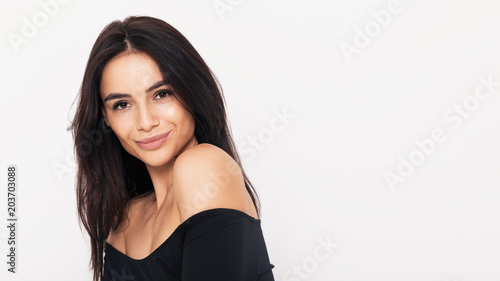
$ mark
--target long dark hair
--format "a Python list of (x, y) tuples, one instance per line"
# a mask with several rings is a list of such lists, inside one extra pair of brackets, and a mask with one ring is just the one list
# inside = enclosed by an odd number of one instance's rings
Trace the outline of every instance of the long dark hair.
[(261, 209), (258, 197), (251, 183), (243, 170), (227, 121), (222, 90), (215, 76), (198, 53), (185, 37), (173, 27), (165, 22), (156, 18), (141, 16), (131, 16), (122, 21), (115, 21), (106, 26), (98, 37), (90, 53), (78, 97), (78, 105), (74, 119), (68, 129), (72, 132), (75, 144), (75, 157), (77, 164), (76, 190), (78, 215), (91, 239), (91, 265), (94, 281), (100, 280), (103, 272), (103, 254), (105, 242), (111, 230), (116, 230), (121, 222), (126, 218), (126, 205), (130, 199), (146, 195), (154, 191), (152, 182), (144, 163), (126, 152), (111, 129), (105, 125), (101, 109), (103, 105), (100, 96), (100, 84), (104, 66), (114, 57), (125, 52), (132, 51), (149, 55), (157, 64), (165, 81), (171, 85), (175, 94), (195, 119), (195, 136), (199, 143), (210, 143), (224, 150), (237, 162), (243, 172), (245, 185), (259, 214)]

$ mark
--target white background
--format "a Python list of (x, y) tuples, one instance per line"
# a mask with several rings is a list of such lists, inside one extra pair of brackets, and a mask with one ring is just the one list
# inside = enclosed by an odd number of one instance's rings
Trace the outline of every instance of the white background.
[[(132, 15), (147, 15), (161, 18), (174, 26), (190, 40), (220, 80), (224, 91), (230, 122), (244, 167), (262, 199), (262, 225), (276, 280), (285, 281), (311, 280), (452, 281), (500, 280), (500, 126), (500, 86), (495, 84), (490, 95), (480, 100), (474, 96), (477, 87), (483, 95), (488, 93), (478, 77), (500, 82), (500, 5), (495, 1), (373, 1), (257, 1), (233, 0), (93, 1), (73, 0), (58, 7), (25, 43), (14, 46), (9, 38), (23, 35), (24, 17), (28, 22), (43, 21), (44, 10), (38, 1), (1, 1), (0, 71), (1, 171), (0, 218), (1, 280), (92, 280), (88, 267), (90, 252), (86, 232), (80, 230), (76, 217), (75, 172), (71, 134), (66, 129), (74, 115), (76, 97), (90, 50), (100, 31), (113, 20)], [(18, 168), (17, 210), (18, 274), (7, 273), (7, 166), (13, 164)], [(427, 144), (427, 153), (415, 143), (431, 138), (435, 130), (441, 130), (441, 143)], [(380, 25), (374, 18), (389, 6), (394, 13)], [(402, 177), (392, 188), (385, 177), (388, 172)], [(413, 173), (408, 166), (400, 174), (397, 168), (412, 157)], [(214, 7), (216, 3), (229, 5), (232, 9), (221, 13)], [(329, 252), (321, 246), (328, 241), (336, 246)], [(357, 52), (346, 54), (341, 47), (348, 45)], [(257, 138), (259, 149), (249, 143), (252, 138)], [(465, 107), (461, 116), (453, 107)], [(286, 113), (289, 119), (275, 119)]]

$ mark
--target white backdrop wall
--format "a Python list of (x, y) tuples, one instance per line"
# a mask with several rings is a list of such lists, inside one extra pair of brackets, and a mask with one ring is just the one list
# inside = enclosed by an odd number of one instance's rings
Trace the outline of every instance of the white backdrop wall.
[[(1, 95), (0, 217), (3, 221), (0, 230), (0, 280), (91, 280), (89, 269), (90, 248), (86, 234), (80, 230), (76, 217), (75, 172), (71, 135), (66, 129), (73, 117), (76, 97), (90, 50), (100, 31), (110, 22), (131, 15), (147, 15), (161, 18), (174, 26), (190, 40), (220, 80), (224, 91), (230, 123), (244, 167), (260, 196), (262, 203), (262, 225), (276, 280), (285, 281), (311, 280), (374, 281), (500, 281), (500, 147), (500, 22), (498, 2), (482, 0), (470, 1), (365, 0), (347, 1), (246, 1), (242, 0), (140, 1), (27, 0), (1, 2)], [(16, 274), (8, 273), (7, 166), (17, 165), (17, 238)]]

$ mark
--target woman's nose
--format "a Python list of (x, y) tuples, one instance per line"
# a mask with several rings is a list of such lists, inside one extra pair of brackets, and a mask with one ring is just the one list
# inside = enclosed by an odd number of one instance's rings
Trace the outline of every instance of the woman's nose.
[(158, 125), (158, 119), (156, 114), (153, 108), (149, 107), (147, 104), (143, 104), (137, 107), (137, 129), (140, 130), (149, 131), (153, 128)]

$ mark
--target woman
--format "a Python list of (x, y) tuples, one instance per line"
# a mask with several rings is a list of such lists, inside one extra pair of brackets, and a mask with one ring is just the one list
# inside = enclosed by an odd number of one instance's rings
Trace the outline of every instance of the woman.
[(211, 71), (197, 52), (184, 36), (164, 21), (149, 17), (130, 17), (122, 21), (115, 21), (105, 27), (95, 42), (88, 61), (80, 91), (77, 111), (70, 129), (74, 136), (77, 165), (77, 205), (80, 219), (90, 236), (92, 249), (91, 262), (95, 280), (219, 280), (275, 280), (260, 226), (258, 198), (240, 163), (227, 122), (222, 93)]

